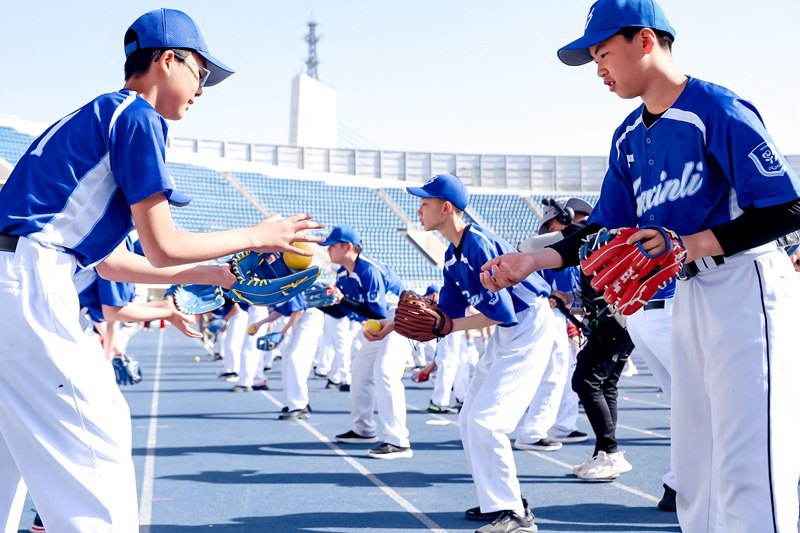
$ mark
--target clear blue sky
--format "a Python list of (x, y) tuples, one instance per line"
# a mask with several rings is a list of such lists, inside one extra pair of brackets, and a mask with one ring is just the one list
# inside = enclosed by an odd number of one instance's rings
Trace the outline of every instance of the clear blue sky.
[[(185, 10), (202, 26), (212, 53), (238, 71), (233, 77), (204, 93), (184, 120), (170, 125), (174, 136), (285, 144), (288, 140), (291, 77), (304, 69), (306, 23), (312, 12), (322, 38), (318, 47), (320, 80), (337, 90), (339, 120), (381, 149), (491, 153), (606, 155), (613, 130), (638, 102), (623, 101), (605, 89), (592, 67), (566, 67), (556, 59), (556, 50), (582, 33), (589, 0), (357, 0), (177, 0), (163, 4), (154, 1), (12, 0), (0, 7), (0, 113), (30, 120), (52, 122), (101, 93), (122, 87), (123, 32), (138, 15), (161, 6)], [(678, 33), (673, 56), (684, 72), (726, 86), (755, 103), (782, 152), (800, 155), (800, 58), (796, 39), (800, 22), (800, 0), (663, 0), (661, 4)]]

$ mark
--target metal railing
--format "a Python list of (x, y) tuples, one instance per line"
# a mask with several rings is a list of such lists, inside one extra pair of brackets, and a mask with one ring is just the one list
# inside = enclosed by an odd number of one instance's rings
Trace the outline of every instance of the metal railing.
[(328, 173), (335, 173), (372, 178), (422, 183), (437, 173), (457, 174), (468, 186), (538, 191), (598, 192), (607, 164), (607, 158), (598, 156), (547, 156), (525, 155), (467, 154), (422, 152), (407, 152), (363, 149), (319, 148), (181, 138), (170, 138), (167, 143), (170, 148), (237, 160), (265, 163), (276, 166)]
[[(424, 182), (437, 173), (457, 174), (467, 186), (547, 192), (599, 192), (608, 163), (607, 157), (595, 156), (551, 156), (438, 153), (432, 152), (409, 152), (363, 149), (321, 148), (180, 138), (168, 138), (169, 148), (237, 160), (267, 163), (276, 166), (319, 172), (328, 172), (372, 178), (413, 182)], [(786, 162), (800, 175), (800, 155), (785, 155)]]

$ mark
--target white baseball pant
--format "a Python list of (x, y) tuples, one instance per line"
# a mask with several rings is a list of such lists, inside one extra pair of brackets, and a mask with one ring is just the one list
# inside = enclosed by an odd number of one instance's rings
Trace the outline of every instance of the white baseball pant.
[(725, 264), (678, 283), (674, 300), (672, 339), (672, 465), (675, 475), (679, 523), (685, 533), (728, 532), (797, 532), (798, 515), (798, 481), (800, 477), (800, 367), (795, 329), (800, 322), (800, 283), (785, 253), (770, 244), (726, 258)]
[(566, 329), (566, 318), (557, 310), (551, 308), (554, 320), (558, 325), (554, 344), (542, 378), (536, 387), (534, 395), (524, 419), (517, 431), (517, 439), (526, 443), (532, 443), (547, 437), (548, 433), (556, 422), (569, 371), (569, 342)]
[(0, 252), (0, 303), (4, 316), (0, 324), (0, 428), (0, 521), (5, 531), (15, 531), (20, 519), (21, 479), (26, 484), (48, 529), (55, 532), (138, 532), (138, 517), (136, 483), (131, 454), (131, 421), (128, 407), (115, 381), (114, 373), (98, 343), (86, 336), (80, 327), (78, 296), (71, 278), (77, 266), (74, 256), (42, 247), (29, 239), (20, 238), (16, 253)]
[(316, 309), (312, 308), (306, 310), (298, 321), (291, 327), (292, 333), (289, 343), (283, 347), (282, 367), (282, 381), (287, 401), (286, 405), (290, 411), (305, 408), (309, 403), (308, 379), (319, 339), (321, 335), (325, 315)]
[(350, 408), (353, 419), (353, 431), (361, 435), (368, 436), (375, 435), (377, 431), (374, 415), (376, 404), (380, 420), (383, 427), (384, 441), (391, 444), (402, 447), (410, 446), (408, 430), (406, 426), (406, 405), (405, 390), (402, 380), (410, 348), (408, 340), (393, 331), (380, 341), (371, 342), (363, 340), (363, 330), (358, 335), (363, 342), (359, 351), (354, 355), (351, 366), (352, 376), (350, 395)]
[(461, 361), (462, 346), (465, 335), (463, 331), (458, 331), (452, 333), (439, 341), (437, 345), (434, 359), (436, 363), (436, 376), (434, 381), (431, 402), (438, 406), (450, 406), (450, 401), (451, 393)]
[(476, 367), (470, 387), (459, 417), (461, 437), (476, 487), (481, 512), (512, 510), (522, 517), (524, 512), (512, 449), (508, 436), (516, 427), (533, 397), (536, 388), (530, 385), (540, 382), (552, 353), (558, 326), (545, 298), (539, 298), (530, 308), (517, 314), (518, 325), (510, 327), (497, 327)]

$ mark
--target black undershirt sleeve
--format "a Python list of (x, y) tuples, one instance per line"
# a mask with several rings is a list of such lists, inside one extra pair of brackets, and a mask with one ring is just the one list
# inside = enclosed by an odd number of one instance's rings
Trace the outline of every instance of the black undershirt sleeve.
[(748, 209), (740, 217), (710, 229), (720, 244), (726, 257), (773, 241), (800, 228), (800, 198), (790, 202), (769, 207)]
[(386, 318), (386, 316), (382, 316), (371, 309), (367, 303), (356, 302), (356, 301), (343, 297), (340, 303), (346, 309), (369, 319), (376, 319), (378, 320)]
[(558, 270), (579, 264), (579, 251), (586, 237), (599, 231), (603, 227), (599, 224), (593, 223), (591, 224), (574, 224), (569, 226), (563, 230), (565, 237), (561, 240), (547, 247), (556, 251), (561, 257), (564, 265)]
[(322, 307), (318, 308), (324, 313), (338, 319), (346, 316), (346, 312), (337, 304), (329, 306)]

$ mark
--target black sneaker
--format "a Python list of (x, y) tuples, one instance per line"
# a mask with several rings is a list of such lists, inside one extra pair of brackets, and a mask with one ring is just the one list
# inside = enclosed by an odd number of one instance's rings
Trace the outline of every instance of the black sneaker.
[(340, 384), (334, 382), (329, 379), (327, 382), (326, 386), (325, 384), (325, 389), (340, 389)]
[(368, 451), (368, 456), (377, 459), (386, 459), (409, 458), (413, 457), (413, 450), (409, 447), (401, 447), (385, 442), (379, 446)]
[[(503, 511), (498, 511), (482, 513), (479, 506), (476, 506), (465, 511), (465, 518), (469, 520), (484, 522), (492, 522), (498, 518)], [(522, 500), (523, 506), (525, 510), (525, 516), (531, 521), (533, 521), (533, 515), (529, 508), (527, 500), (523, 497)]]
[(224, 372), (219, 374), (218, 373), (218, 378), (222, 380), (227, 380), (230, 378), (238, 378), (238, 373), (234, 372)]
[(514, 448), (521, 450), (536, 451), (556, 451), (562, 448), (562, 443), (548, 438), (543, 438), (536, 441), (529, 443), (524, 442), (518, 439), (515, 439)]
[(589, 436), (585, 433), (575, 430), (565, 436), (555, 437), (550, 437), (550, 440), (563, 443), (577, 443), (587, 441)]
[(427, 408), (427, 412), (437, 414), (458, 414), (459, 410), (456, 408), (448, 406), (440, 406), (431, 402)]
[(253, 387), (251, 386), (236, 385), (230, 389), (228, 389), (232, 392), (249, 392), (253, 391)]
[[(284, 406), (281, 410), (281, 413), (285, 413), (289, 412), (289, 408), (288, 406)], [(309, 413), (313, 412), (313, 410), (310, 406), (310, 403), (303, 408), (306, 409)]]
[(335, 441), (343, 443), (374, 443), (378, 441), (377, 436), (362, 436), (351, 430), (347, 432), (336, 436), (335, 437)]
[(279, 417), (280, 420), (299, 420), (306, 419), (310, 417), (310, 412), (308, 408), (299, 409), (283, 412)]
[(537, 533), (538, 529), (532, 520), (527, 517), (521, 517), (514, 512), (509, 510), (500, 511), (500, 515), (491, 523), (476, 529), (474, 533)]
[(267, 380), (264, 380), (263, 382), (255, 384), (252, 387), (253, 390), (269, 390), (269, 388)]
[(339, 386), (339, 390), (343, 392), (349, 392), (350, 390), (350, 384), (348, 384), (344, 383)]
[(659, 510), (667, 512), (676, 512), (676, 491), (667, 485), (663, 483), (664, 490), (664, 494), (662, 498), (659, 502), (657, 506)]

